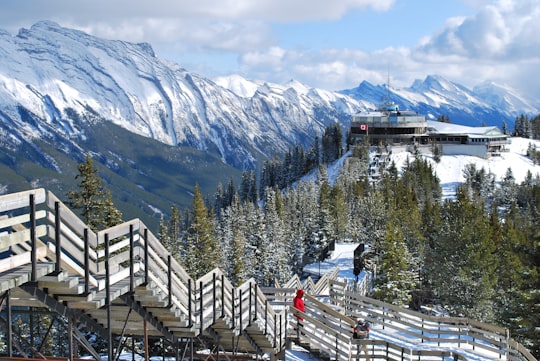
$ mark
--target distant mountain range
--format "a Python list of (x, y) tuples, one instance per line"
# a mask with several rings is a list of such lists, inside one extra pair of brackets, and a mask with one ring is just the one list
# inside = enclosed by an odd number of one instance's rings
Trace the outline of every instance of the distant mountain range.
[(87, 152), (94, 154), (116, 198), (135, 214), (141, 210), (152, 216), (168, 211), (171, 203), (187, 205), (196, 181), (205, 192), (213, 192), (218, 182), (227, 182), (226, 177), (238, 179), (242, 170), (256, 169), (261, 160), (283, 152), (295, 144), (309, 146), (327, 125), (337, 122), (347, 128), (352, 114), (376, 106), (387, 95), (403, 107), (415, 110), (433, 119), (447, 114), (453, 122), (468, 125), (500, 125), (505, 121), (512, 130), (514, 118), (521, 114), (539, 114), (540, 102), (528, 100), (510, 89), (487, 83), (471, 90), (434, 75), (405, 89), (395, 89), (363, 82), (356, 88), (337, 92), (313, 88), (295, 81), (284, 84), (252, 81), (236, 76), (208, 79), (155, 56), (150, 44), (105, 40), (44, 20), (14, 35), (0, 29), (0, 192), (4, 193), (36, 186), (45, 186), (59, 194), (73, 186), (77, 162), (81, 162)]

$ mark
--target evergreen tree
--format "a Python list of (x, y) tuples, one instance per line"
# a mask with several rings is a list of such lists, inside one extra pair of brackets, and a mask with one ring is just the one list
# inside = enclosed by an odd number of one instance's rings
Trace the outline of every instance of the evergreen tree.
[(518, 187), (515, 181), (511, 168), (508, 168), (498, 188), (495, 192), (494, 203), (498, 208), (500, 212), (505, 212), (510, 209), (511, 205), (515, 202), (518, 192)]
[(333, 242), (349, 238), (347, 233), (349, 218), (348, 207), (346, 201), (344, 192), (342, 188), (338, 185), (334, 185), (330, 191), (330, 213), (332, 225), (332, 238), (328, 241)]
[(121, 212), (114, 207), (111, 193), (104, 185), (102, 179), (97, 175), (98, 171), (94, 165), (91, 156), (87, 155), (84, 163), (79, 163), (78, 168), (79, 174), (74, 178), (79, 179), (79, 191), (67, 191), (68, 202), (67, 203), (71, 208), (80, 210), (82, 219), (94, 232), (121, 223)]
[(400, 230), (391, 223), (388, 223), (387, 228), (386, 235), (380, 258), (377, 277), (374, 281), (373, 297), (383, 301), (391, 303), (395, 305), (402, 306), (408, 305), (411, 300), (411, 292), (414, 287), (414, 277), (410, 269), (411, 259), (406, 245)]
[(444, 115), (444, 114), (440, 116), (437, 119), (438, 122), (449, 123), (451, 123), (450, 119), (448, 115)]
[(494, 315), (493, 299), (496, 280), (496, 259), (494, 255), (494, 245), (490, 238), (490, 232), (489, 221), (484, 212), (484, 205), (477, 199), (471, 201), (461, 187), (458, 191), (456, 201), (445, 201), (441, 214), (444, 221), (441, 225), (441, 231), (434, 240), (430, 256), (432, 260), (427, 271), (434, 290), (443, 304), (448, 305), (454, 315), (459, 315), (489, 322), (493, 321)]
[(469, 197), (473, 198), (477, 197), (487, 202), (487, 206), (493, 198), (495, 191), (495, 177), (493, 173), (487, 172), (484, 168), (478, 169), (475, 164), (472, 163), (465, 166), (463, 173), (465, 180), (463, 186)]
[(194, 196), (192, 204), (192, 219), (186, 235), (183, 264), (185, 269), (193, 278), (197, 279), (209, 272), (220, 264), (221, 255), (219, 251), (218, 243), (215, 238), (213, 223), (213, 219), (209, 214), (208, 210), (204, 203), (202, 195), (198, 184), (195, 184)]
[(318, 168), (320, 164), (321, 155), (320, 146), (320, 141), (318, 136), (316, 136), (314, 140), (313, 145), (309, 150), (307, 154), (306, 159), (304, 171), (303, 173), (305, 174), (314, 169)]
[(264, 214), (265, 222), (265, 238), (262, 244), (261, 254), (266, 263), (262, 277), (261, 283), (264, 287), (274, 285), (276, 280), (281, 283), (288, 281), (292, 275), (289, 266), (290, 249), (287, 243), (287, 228), (282, 216), (283, 206), (280, 193), (272, 190), (268, 190), (265, 202)]
[(160, 218), (160, 220), (158, 232), (158, 237), (160, 241), (160, 242), (166, 249), (170, 249), (171, 245), (171, 241), (169, 236), (169, 232), (167, 228), (167, 226), (164, 220), (163, 213)]
[(240, 198), (242, 202), (246, 201), (253, 202), (253, 203), (257, 201), (257, 188), (255, 174), (253, 170), (249, 171), (250, 172), (244, 171), (242, 174), (241, 187), (240, 194)]
[(180, 256), (181, 232), (181, 219), (179, 210), (177, 205), (173, 205), (171, 208), (171, 215), (170, 219), (168, 223), (167, 231), (167, 235), (169, 242), (167, 248), (176, 260), (180, 260)]
[(326, 128), (322, 140), (322, 163), (330, 163), (339, 158), (342, 154), (343, 149), (342, 144), (342, 133), (340, 125), (338, 123), (334, 123)]
[(230, 281), (235, 285), (239, 285), (249, 278), (248, 268), (246, 266), (249, 261), (250, 257), (247, 253), (247, 239), (246, 235), (249, 231), (249, 226), (246, 221), (244, 207), (238, 196), (235, 196), (232, 205), (223, 210), (222, 215), (219, 220), (219, 238), (224, 259), (225, 261), (221, 267), (225, 272)]

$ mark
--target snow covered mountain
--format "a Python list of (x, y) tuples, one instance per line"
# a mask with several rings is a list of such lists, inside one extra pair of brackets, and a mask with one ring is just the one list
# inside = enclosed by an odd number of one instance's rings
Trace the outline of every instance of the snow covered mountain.
[(449, 81), (437, 75), (429, 75), (423, 80), (416, 80), (410, 88), (396, 89), (382, 85), (375, 86), (364, 80), (357, 88), (340, 91), (344, 94), (375, 104), (379, 104), (388, 98), (404, 108), (413, 110), (425, 115), (428, 119), (435, 120), (442, 115), (447, 115), (453, 123), (471, 126), (494, 125), (502, 128), (503, 122), (512, 130), (515, 118), (522, 114), (530, 116), (538, 115), (540, 108), (540, 102), (536, 100), (529, 100), (516, 93), (513, 89), (490, 82), (486, 82), (471, 89)]
[[(5, 32), (0, 32), (0, 104), (3, 110), (1, 121), (17, 138), (43, 137), (43, 125), (54, 125), (54, 130), (66, 138), (83, 137), (80, 120), (91, 115), (112, 122), (129, 131), (169, 145), (183, 145), (206, 151), (217, 151), (225, 162), (239, 168), (253, 168), (258, 158), (286, 150), (291, 143), (310, 141), (331, 122), (346, 122), (351, 114), (359, 109), (359, 105), (341, 94), (317, 91), (295, 86), (260, 83), (250, 97), (240, 96), (205, 78), (156, 57), (150, 45), (104, 40), (48, 22), (40, 22), (28, 29), (21, 29), (15, 37)], [(33, 126), (20, 117), (19, 106), (32, 113), (39, 122)]]
[[(347, 129), (352, 113), (377, 106), (388, 92), (386, 86), (362, 82), (358, 88), (336, 92), (311, 87), (293, 80), (285, 84), (248, 80), (235, 75), (212, 80), (157, 57), (150, 44), (105, 40), (44, 20), (13, 35), (0, 29), (0, 194), (25, 189), (29, 186), (44, 186), (59, 194), (69, 188), (68, 181), (73, 181), (76, 164), (82, 161), (86, 153), (91, 153), (103, 169), (103, 175), (115, 194), (128, 205), (139, 202), (138, 207), (154, 213), (170, 207), (171, 197), (184, 197), (183, 202), (188, 204), (195, 181), (207, 192), (215, 191), (216, 179), (226, 183), (226, 177), (238, 177), (241, 171), (256, 168), (261, 160), (279, 154), (295, 145), (311, 146), (315, 137), (321, 135), (327, 125), (337, 122)], [(514, 117), (522, 113), (538, 114), (540, 108), (509, 89), (488, 83), (471, 90), (436, 76), (430, 76), (407, 89), (390, 89), (392, 99), (403, 106), (431, 116), (449, 115), (452, 121), (469, 125), (508, 123), (511, 130)]]

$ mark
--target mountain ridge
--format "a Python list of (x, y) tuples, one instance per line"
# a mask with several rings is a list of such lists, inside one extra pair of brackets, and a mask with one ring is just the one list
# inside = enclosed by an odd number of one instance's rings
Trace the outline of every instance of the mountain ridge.
[[(432, 74), (403, 90), (362, 81), (355, 89), (333, 91), (311, 87), (293, 79), (284, 85), (234, 76), (211, 79), (189, 71), (174, 63), (157, 57), (150, 44), (101, 39), (77, 30), (66, 28), (49, 21), (42, 21), (13, 35), (0, 29), (0, 162), (5, 171), (0, 183), (2, 192), (10, 192), (14, 189), (44, 185), (65, 189), (75, 185), (73, 170), (87, 152), (91, 154), (119, 193), (115, 197), (146, 211), (158, 208), (164, 212), (173, 201), (188, 206), (190, 189), (198, 182), (206, 194), (213, 193), (217, 184), (229, 177), (238, 180), (242, 171), (258, 169), (263, 160), (282, 154), (295, 145), (310, 147), (328, 125), (338, 123), (347, 131), (353, 113), (375, 107), (387, 95), (401, 106), (415, 110), (433, 119), (442, 114), (449, 115), (452, 121), (473, 126), (480, 122), (508, 123), (510, 130), (514, 117), (525, 110), (538, 113), (534, 105), (511, 89), (485, 82), (476, 92)], [(135, 144), (147, 154), (141, 158), (129, 144)], [(181, 169), (185, 174), (173, 171), (169, 167)], [(177, 161), (167, 162), (172, 153)]]

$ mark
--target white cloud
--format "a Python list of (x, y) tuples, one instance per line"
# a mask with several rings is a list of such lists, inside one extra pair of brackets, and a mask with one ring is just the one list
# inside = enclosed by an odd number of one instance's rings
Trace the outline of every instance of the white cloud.
[[(367, 10), (385, 12), (393, 9), (395, 0), (196, 0), (129, 0), (104, 0), (84, 1), (62, 0), (34, 1), (30, 0), (4, 0), (0, 20), (3, 28), (13, 32), (43, 19), (56, 21), (63, 26), (80, 29), (100, 37), (150, 43), (158, 55), (166, 57), (193, 71), (205, 70), (204, 76), (225, 75), (219, 71), (233, 71), (236, 66), (240, 74), (248, 78), (280, 82), (296, 79), (313, 86), (331, 89), (342, 89), (356, 86), (363, 80), (383, 84), (389, 71), (394, 85), (399, 87), (408, 86), (415, 79), (431, 74), (437, 74), (470, 87), (487, 80), (505, 83), (524, 91), (540, 95), (540, 83), (535, 81), (540, 63), (540, 0), (459, 0), (477, 9), (476, 15), (449, 18), (436, 34), (427, 34), (412, 48), (399, 48), (389, 47), (370, 52), (357, 48), (362, 39), (353, 42), (354, 48), (328, 48), (320, 50), (289, 48), (281, 43), (273, 28), (274, 23), (300, 24), (306, 22), (331, 22)], [(364, 36), (378, 36), (375, 32)], [(402, 10), (406, 3), (399, 3)]]
[(488, 4), (481, 8), (475, 16), (449, 19), (439, 33), (419, 40), (418, 45), (410, 49), (402, 48), (387, 48), (368, 53), (355, 49), (328, 49), (317, 51), (301, 51), (297, 49), (281, 49), (277, 58), (275, 50), (250, 52), (241, 57), (242, 69), (246, 74), (253, 74), (280, 82), (294, 78), (301, 81), (330, 89), (342, 89), (354, 86), (364, 79), (377, 83), (385, 82), (388, 70), (397, 86), (409, 86), (414, 79), (423, 78), (429, 74), (439, 74), (449, 79), (471, 87), (488, 80), (510, 85), (527, 93), (540, 94), (540, 84), (535, 81), (540, 64), (540, 17), (540, 0), (503, 0)]
[(429, 39), (424, 39), (419, 50), (429, 53), (451, 54), (459, 54), (474, 59), (482, 58), (500, 60), (501, 56), (508, 59), (522, 58), (527, 57), (531, 58), (540, 56), (540, 38), (537, 34), (540, 29), (538, 19), (540, 15), (540, 2), (536, 0), (501, 0), (493, 4), (485, 6), (477, 15), (468, 18), (452, 19), (442, 31)]

